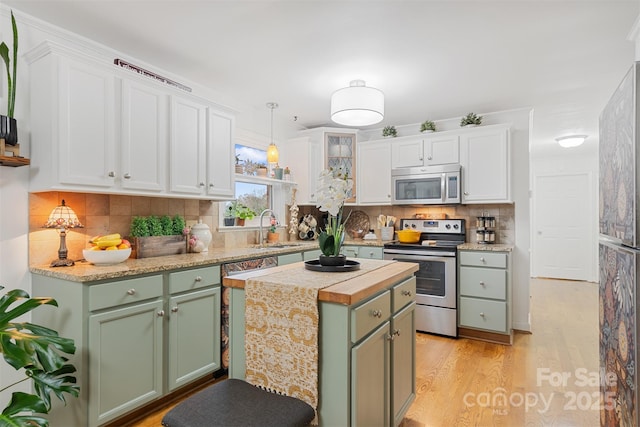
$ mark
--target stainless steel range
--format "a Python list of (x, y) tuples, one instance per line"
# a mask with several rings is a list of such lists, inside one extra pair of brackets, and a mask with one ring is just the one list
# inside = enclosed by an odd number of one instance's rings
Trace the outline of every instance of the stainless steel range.
[(399, 226), (403, 229), (411, 229), (421, 231), (420, 242), (411, 244), (395, 242), (384, 244), (384, 259), (418, 263), (420, 269), (415, 273), (417, 282), (416, 297), (416, 329), (420, 331), (439, 334), (448, 336), (457, 337), (457, 283), (456, 272), (457, 246), (465, 241), (465, 219), (432, 220), (412, 219), (402, 219)]

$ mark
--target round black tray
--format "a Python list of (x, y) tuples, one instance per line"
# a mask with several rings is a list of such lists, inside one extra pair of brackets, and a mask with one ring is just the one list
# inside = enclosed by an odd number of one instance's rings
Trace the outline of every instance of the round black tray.
[(350, 260), (346, 260), (345, 265), (341, 266), (325, 266), (321, 265), (318, 259), (314, 260), (305, 261), (305, 268), (308, 270), (326, 272), (344, 272), (355, 271), (360, 269), (360, 263), (356, 261)]

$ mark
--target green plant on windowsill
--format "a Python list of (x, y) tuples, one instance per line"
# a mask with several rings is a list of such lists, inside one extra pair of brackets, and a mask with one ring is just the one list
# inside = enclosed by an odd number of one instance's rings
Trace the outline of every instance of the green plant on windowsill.
[[(0, 351), (5, 361), (17, 371), (24, 370), (25, 378), (0, 390), (1, 393), (17, 384), (30, 379), (35, 393), (13, 392), (10, 401), (0, 415), (0, 426), (48, 426), (50, 422), (37, 414), (48, 414), (51, 408), (51, 400), (50, 393), (54, 393), (60, 400), (66, 403), (65, 394), (78, 397), (79, 387), (73, 374), (76, 370), (75, 365), (68, 363), (67, 355), (73, 355), (76, 349), (73, 339), (60, 337), (56, 331), (39, 325), (27, 322), (13, 322), (14, 319), (27, 313), (42, 305), (58, 306), (57, 301), (52, 298), (31, 298), (25, 290), (16, 289), (5, 292), (0, 298)], [(1, 285), (0, 290), (4, 289)]]
[(235, 209), (235, 212), (236, 218), (243, 220), (249, 219), (250, 220), (254, 218), (257, 214), (250, 208), (244, 205), (240, 204), (238, 204)]

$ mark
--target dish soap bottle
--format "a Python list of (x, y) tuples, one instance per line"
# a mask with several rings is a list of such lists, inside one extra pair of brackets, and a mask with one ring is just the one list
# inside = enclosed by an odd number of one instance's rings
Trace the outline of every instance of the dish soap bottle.
[(196, 224), (191, 227), (191, 234), (195, 236), (204, 244), (204, 248), (201, 252), (208, 252), (208, 248), (210, 243), (212, 239), (212, 234), (208, 225), (203, 223), (201, 219)]

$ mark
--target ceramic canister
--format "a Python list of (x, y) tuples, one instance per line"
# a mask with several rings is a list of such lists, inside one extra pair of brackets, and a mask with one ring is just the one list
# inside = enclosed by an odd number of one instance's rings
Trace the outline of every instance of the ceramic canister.
[(197, 224), (193, 225), (191, 228), (191, 234), (196, 237), (203, 242), (204, 246), (203, 252), (208, 252), (208, 248), (210, 243), (212, 239), (212, 234), (208, 225), (203, 223), (200, 219)]

